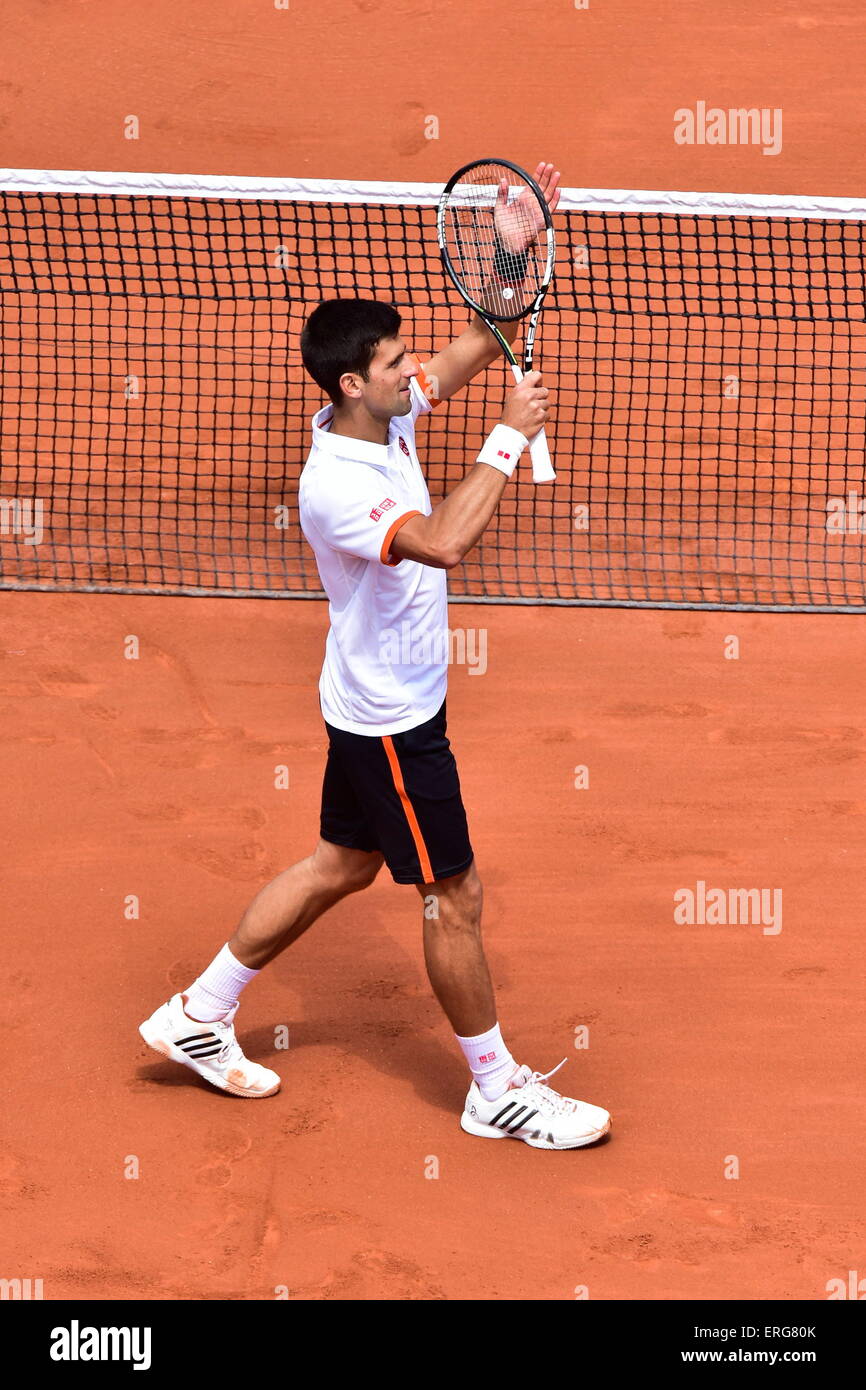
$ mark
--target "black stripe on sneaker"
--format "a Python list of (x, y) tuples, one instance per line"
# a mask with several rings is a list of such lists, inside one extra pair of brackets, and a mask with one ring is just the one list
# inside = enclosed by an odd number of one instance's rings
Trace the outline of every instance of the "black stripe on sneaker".
[(515, 1128), (520, 1127), (522, 1121), (519, 1117), (524, 1115), (528, 1107), (524, 1105), (503, 1121), (499, 1127), (504, 1130), (511, 1126), (512, 1121), (516, 1121)]
[(528, 1124), (529, 1122), (538, 1112), (537, 1110), (533, 1110), (522, 1119), (518, 1119), (516, 1123), (509, 1129), (509, 1133), (513, 1133), (518, 1129), (522, 1128)]
[(203, 1050), (195, 1050), (193, 1051), (187, 1050), (187, 1055), (195, 1059), (201, 1059), (217, 1055), (222, 1049), (221, 1045), (217, 1045)]
[(183, 1047), (187, 1044), (211, 1039), (217, 1036), (211, 1031), (204, 1031), (206, 1032), (197, 1033), (176, 1041), (175, 1045), (179, 1047)]
[(516, 1102), (512, 1100), (490, 1121), (490, 1124), (496, 1125), (502, 1117), (506, 1115), (508, 1111), (513, 1110)]
[(220, 1040), (213, 1035), (206, 1040), (189, 1045), (181, 1049), (189, 1055), (195, 1055), (200, 1052), (211, 1048), (215, 1046), (220, 1047), (221, 1045)]

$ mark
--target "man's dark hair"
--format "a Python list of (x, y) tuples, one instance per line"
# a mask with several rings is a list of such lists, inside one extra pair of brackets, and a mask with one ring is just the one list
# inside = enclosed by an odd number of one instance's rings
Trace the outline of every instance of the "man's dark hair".
[(397, 337), (402, 317), (392, 305), (372, 300), (347, 298), (324, 301), (308, 316), (301, 337), (301, 351), (304, 367), (337, 407), (342, 403), (342, 392), (339, 385), (340, 377), (347, 372), (355, 372), (367, 382), (369, 369), (378, 344), (384, 338)]

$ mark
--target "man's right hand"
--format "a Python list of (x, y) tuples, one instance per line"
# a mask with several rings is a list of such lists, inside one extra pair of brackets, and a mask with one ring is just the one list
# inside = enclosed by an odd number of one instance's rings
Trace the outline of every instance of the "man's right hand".
[(502, 419), (502, 423), (520, 432), (530, 441), (545, 424), (549, 409), (548, 403), (549, 389), (541, 385), (541, 372), (531, 371), (507, 393), (506, 404)]

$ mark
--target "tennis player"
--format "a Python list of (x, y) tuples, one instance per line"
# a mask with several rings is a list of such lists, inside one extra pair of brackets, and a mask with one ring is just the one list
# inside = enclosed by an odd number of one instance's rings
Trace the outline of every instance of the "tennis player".
[[(147, 1044), (234, 1096), (271, 1097), (281, 1086), (278, 1074), (244, 1057), (232, 1026), (242, 989), (336, 902), (371, 885), (385, 862), (396, 884), (414, 884), (424, 901), (423, 942), (429, 980), (473, 1075), (460, 1123), (469, 1134), (497, 1139), (509, 1136), (544, 1149), (574, 1149), (601, 1139), (611, 1124), (605, 1109), (560, 1095), (545, 1083), (551, 1076), (517, 1064), (501, 1034), (481, 933), (482, 885), (474, 860), (455, 760), (446, 732), (447, 632), (446, 575), (475, 546), (494, 514), (528, 440), (544, 425), (550, 403), (537, 371), (510, 390), (501, 422), (494, 426), (469, 474), (433, 509), (415, 447), (415, 422), (502, 356), (491, 334), (479, 318), (422, 368), (401, 335), (401, 317), (391, 305), (357, 298), (323, 302), (307, 319), (300, 342), (305, 368), (331, 400), (312, 420), (312, 445), (299, 483), (300, 518), (329, 600), (330, 627), (318, 692), (329, 742), (322, 792), (319, 841), (311, 855), (287, 869), (258, 893), (233, 935), (199, 977), (157, 1010), (139, 1029)], [(543, 163), (535, 175), (552, 212), (559, 202), (559, 172)], [(406, 633), (429, 658), (419, 663), (393, 659), (393, 635)], [(501, 325), (512, 342), (517, 324)]]

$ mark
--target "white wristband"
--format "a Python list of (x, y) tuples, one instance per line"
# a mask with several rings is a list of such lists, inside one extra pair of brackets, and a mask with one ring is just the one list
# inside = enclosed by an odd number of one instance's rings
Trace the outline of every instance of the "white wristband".
[(476, 461), (488, 464), (499, 469), (508, 476), (513, 473), (521, 454), (528, 444), (527, 438), (520, 432), (501, 423), (496, 425), (486, 440)]

